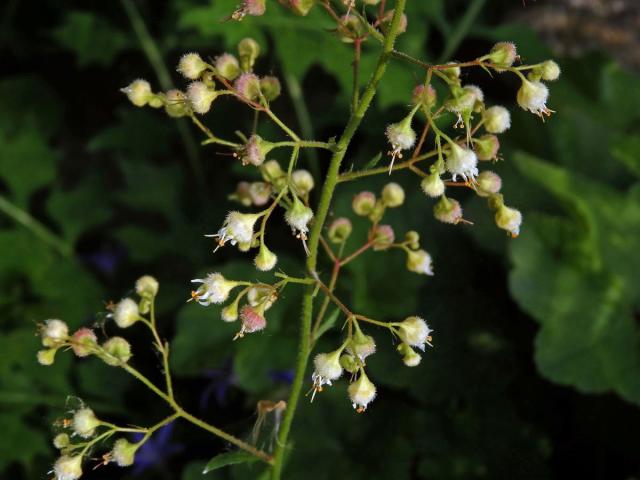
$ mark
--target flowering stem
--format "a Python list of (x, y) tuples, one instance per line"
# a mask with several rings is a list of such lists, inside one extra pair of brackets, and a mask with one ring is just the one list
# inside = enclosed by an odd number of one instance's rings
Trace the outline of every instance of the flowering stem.
[(310, 141), (300, 140), (298, 141), (287, 141), (277, 142), (273, 144), (273, 148), (284, 147), (312, 148), (319, 148), (323, 149), (332, 150), (332, 145), (326, 142), (316, 141)]
[(272, 120), (275, 123), (296, 142), (300, 141), (300, 139), (296, 133), (294, 132), (275, 115), (268, 107), (265, 111), (266, 113)]
[[(386, 166), (382, 167), (378, 167), (366, 170), (347, 172), (340, 175), (337, 181), (340, 183), (354, 180), (358, 178), (374, 175), (385, 173), (386, 175), (389, 171), (389, 167)], [(420, 155), (415, 158), (412, 158), (405, 161), (394, 164), (392, 171), (400, 170), (409, 168), (416, 163), (434, 156), (437, 155), (437, 151), (433, 150), (424, 154)]]
[[(309, 240), (309, 254), (306, 265), (309, 272), (315, 272), (317, 265), (317, 257), (320, 238), (334, 192), (338, 182), (340, 167), (352, 138), (359, 126), (375, 95), (379, 83), (385, 72), (399, 31), (401, 18), (405, 8), (406, 0), (397, 0), (389, 29), (384, 41), (384, 45), (375, 69), (364, 91), (357, 108), (352, 112), (344, 131), (336, 145), (328, 170), (326, 180), (323, 187), (315, 221), (311, 230)], [(276, 449), (274, 459), (274, 465), (271, 476), (272, 480), (280, 480), (284, 456), (289, 434), (304, 381), (306, 368), (310, 354), (312, 317), (313, 313), (313, 288), (309, 287), (304, 295), (300, 331), (300, 341), (295, 376), (276, 444)]]
[[(143, 429), (144, 433), (144, 437), (136, 445), (141, 445), (145, 443), (152, 434), (159, 429), (175, 420), (181, 416), (177, 412), (164, 419), (152, 426), (146, 429)], [(118, 429), (118, 431), (123, 431), (123, 429)]]
[(357, 250), (348, 256), (341, 260), (340, 261), (340, 266), (344, 266), (366, 251), (373, 246), (373, 242), (369, 241), (366, 243)]
[(197, 117), (193, 112), (190, 116), (192, 122), (209, 138), (201, 143), (202, 145), (213, 144), (211, 143), (227, 146), (234, 148), (239, 148), (242, 146), (240, 144), (224, 140), (217, 137), (211, 132), (209, 128), (204, 125)]

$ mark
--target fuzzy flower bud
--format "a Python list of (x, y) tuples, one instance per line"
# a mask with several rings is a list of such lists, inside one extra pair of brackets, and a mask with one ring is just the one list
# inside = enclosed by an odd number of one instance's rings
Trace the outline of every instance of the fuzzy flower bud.
[(68, 337), (68, 327), (66, 323), (58, 319), (50, 319), (45, 321), (45, 322), (41, 329), (41, 333), (42, 345), (48, 347), (52, 347), (63, 343)]
[(403, 356), (403, 361), (406, 366), (410, 367), (414, 367), (419, 365), (421, 361), (421, 355), (414, 351), (410, 346), (405, 343), (401, 343), (397, 349), (399, 353)]
[(37, 360), (39, 364), (45, 366), (49, 366), (53, 364), (55, 359), (55, 356), (57, 352), (58, 348), (48, 348), (50, 349), (41, 350), (37, 352)]
[(373, 237), (373, 249), (377, 251), (385, 250), (389, 248), (393, 243), (395, 239), (395, 234), (392, 227), (389, 225), (377, 225), (374, 232)]
[(458, 113), (468, 112), (472, 111), (477, 103), (481, 103), (484, 98), (483, 92), (476, 86), (472, 85), (468, 85), (463, 88), (455, 87), (453, 91), (454, 96), (445, 102), (446, 109), (451, 112)]
[(286, 182), (286, 175), (279, 164), (276, 160), (269, 160), (263, 164), (261, 169), (263, 177), (267, 182), (272, 183), (277, 186), (283, 186)]
[(202, 59), (198, 53), (188, 53), (182, 56), (177, 67), (177, 71), (182, 74), (186, 78), (192, 80), (197, 80), (207, 68), (207, 64)]
[(136, 292), (140, 297), (147, 298), (152, 298), (156, 296), (158, 292), (159, 284), (157, 280), (152, 276), (148, 275), (144, 275), (137, 280), (135, 286)]
[(291, 178), (293, 185), (295, 189), (298, 194), (304, 197), (314, 188), (314, 180), (310, 172), (306, 170), (301, 169), (292, 172)]
[(260, 88), (266, 100), (270, 102), (274, 100), (280, 96), (281, 92), (281, 86), (280, 82), (278, 78), (273, 76), (266, 76), (260, 79)]
[(190, 111), (190, 106), (187, 95), (183, 92), (177, 89), (173, 89), (166, 92), (164, 103), (165, 112), (171, 117), (176, 118), (182, 117), (188, 115)]
[(264, 182), (252, 182), (248, 187), (248, 193), (250, 201), (249, 205), (252, 203), (256, 206), (262, 206), (268, 203), (269, 199), (270, 199), (271, 189), (270, 185)]
[(493, 106), (483, 112), (484, 126), (487, 132), (494, 134), (501, 134), (511, 127), (511, 121), (510, 112), (505, 108), (501, 106)]
[(426, 87), (422, 84), (415, 87), (412, 93), (412, 102), (414, 105), (419, 104), (424, 107), (430, 110), (437, 102), (437, 94), (435, 89), (430, 84)]
[(248, 37), (241, 40), (238, 45), (238, 51), (241, 65), (243, 70), (247, 72), (252, 70), (256, 60), (260, 53), (260, 45), (253, 39)]
[(264, 307), (264, 310), (268, 310), (273, 304), (277, 298), (277, 295), (274, 295), (274, 289), (267, 287), (251, 287), (247, 294), (247, 300), (250, 306), (255, 307), (260, 305)]
[(216, 58), (215, 63), (215, 68), (218, 74), (227, 80), (232, 81), (236, 79), (241, 73), (238, 59), (233, 55), (228, 53), (224, 53)]
[(418, 249), (420, 245), (420, 236), (418, 232), (412, 230), (405, 233), (405, 241), (408, 242), (411, 249)]
[(416, 134), (411, 125), (412, 119), (416, 110), (414, 110), (402, 120), (400, 122), (388, 125), (385, 132), (392, 149), (389, 153), (392, 155), (391, 170), (395, 157), (402, 158), (401, 151), (409, 149), (414, 145), (416, 138)]
[(61, 450), (69, 446), (70, 444), (70, 439), (68, 434), (64, 433), (59, 433), (61, 434), (56, 435), (53, 440), (53, 444), (55, 448)]
[(330, 225), (328, 229), (328, 234), (329, 240), (333, 243), (338, 244), (343, 242), (348, 239), (352, 232), (352, 223), (347, 217), (341, 217), (334, 220)]
[(238, 94), (242, 97), (250, 101), (257, 100), (260, 96), (261, 91), (259, 78), (255, 75), (251, 73), (244, 73), (239, 76), (235, 82), (234, 87)]
[(245, 333), (252, 333), (263, 330), (266, 326), (266, 320), (264, 316), (264, 307), (259, 306), (254, 308), (248, 305), (242, 307), (240, 314), (240, 318), (242, 323), (241, 331), (237, 334), (236, 338), (240, 338), (244, 336)]
[(207, 113), (210, 109), (213, 102), (218, 97), (218, 92), (203, 82), (197, 81), (190, 84), (187, 89), (187, 97), (192, 107), (194, 112), (201, 114)]
[(482, 197), (487, 197), (500, 191), (502, 184), (501, 178), (495, 173), (491, 171), (483, 171), (477, 178), (475, 188), (478, 195)]
[(433, 172), (427, 176), (423, 178), (420, 185), (424, 193), (428, 196), (432, 198), (437, 198), (444, 194), (445, 189), (445, 185), (440, 176), (437, 172)]
[(255, 257), (254, 262), (257, 269), (263, 271), (268, 271), (274, 268), (277, 262), (277, 257), (272, 251), (271, 252), (263, 241), (260, 246), (259, 252), (257, 256)]
[(368, 191), (364, 191), (354, 196), (352, 203), (352, 208), (355, 213), (360, 216), (366, 216), (370, 214), (373, 210), (376, 204), (376, 197), (374, 193)]
[(128, 328), (140, 319), (138, 304), (133, 300), (129, 298), (124, 298), (116, 306), (112, 315), (117, 326), (121, 328)]
[(456, 62), (450, 62), (446, 64), (448, 68), (444, 68), (440, 71), (451, 80), (456, 80), (460, 77), (461, 71), (460, 67), (459, 66), (458, 67)]
[(82, 455), (77, 455), (73, 456), (63, 455), (55, 462), (53, 469), (55, 476), (55, 480), (78, 480), (82, 475)]
[(331, 385), (331, 382), (337, 380), (342, 375), (343, 369), (340, 363), (340, 359), (342, 348), (329, 353), (319, 353), (314, 359), (315, 370), (313, 375), (316, 377), (322, 377), (323, 381), (323, 384), (327, 384)]
[(315, 4), (317, 0), (278, 0), (280, 4), (291, 10), (295, 14), (301, 16), (306, 16)]
[(127, 86), (121, 89), (121, 92), (125, 93), (130, 102), (137, 107), (141, 107), (147, 105), (154, 96), (149, 83), (145, 80), (141, 79), (137, 79)]
[(403, 322), (392, 324), (398, 328), (397, 333), (401, 340), (410, 346), (418, 348), (424, 351), (426, 343), (431, 346), (431, 337), (430, 335), (433, 331), (422, 318), (415, 316), (407, 317)]
[(207, 306), (211, 304), (222, 304), (227, 300), (231, 291), (238, 286), (237, 282), (225, 279), (225, 277), (219, 273), (212, 273), (207, 275), (204, 279), (194, 279), (190, 282), (201, 284), (196, 291), (192, 293), (192, 298), (202, 305)]
[(482, 161), (497, 160), (500, 147), (500, 142), (497, 136), (493, 134), (486, 134), (477, 139), (473, 139), (474, 146), (477, 158)]
[(240, 246), (245, 245), (250, 245), (253, 239), (254, 229), (255, 224), (261, 215), (259, 214), (244, 214), (237, 211), (233, 211), (228, 214), (222, 227), (216, 234), (206, 236), (218, 239), (218, 247), (222, 246), (228, 241), (233, 245), (240, 244)]
[(102, 347), (105, 351), (106, 354), (101, 357), (105, 363), (111, 366), (119, 366), (128, 362), (132, 355), (130, 344), (124, 338), (118, 337), (112, 337), (103, 344)]
[(376, 344), (374, 339), (372, 336), (366, 335), (361, 331), (357, 326), (350, 342), (347, 347), (348, 351), (363, 361), (369, 356), (376, 352)]
[(550, 81), (554, 81), (558, 79), (560, 75), (561, 71), (559, 65), (555, 61), (551, 60), (546, 60), (548, 61), (543, 62), (539, 68), (540, 73), (542, 80)]
[(354, 409), (359, 413), (364, 412), (371, 401), (373, 401), (376, 395), (376, 387), (369, 379), (363, 370), (361, 370), (359, 378), (348, 386), (348, 393)]
[(76, 356), (83, 357), (90, 355), (97, 346), (97, 338), (93, 330), (84, 327), (77, 330), (72, 336), (71, 343), (72, 348)]
[(496, 210), (495, 219), (496, 225), (500, 228), (507, 231), (514, 238), (519, 235), (520, 228), (522, 221), (522, 216), (520, 211), (506, 206), (503, 204)]
[(265, 160), (266, 156), (273, 148), (273, 144), (263, 139), (258, 134), (253, 134), (249, 139), (240, 153), (240, 158), (243, 165), (251, 164), (259, 167)]
[(232, 14), (231, 18), (238, 21), (242, 20), (246, 15), (255, 16), (260, 16), (264, 14), (266, 10), (266, 0), (242, 0), (241, 3), (236, 10)]
[(415, 273), (422, 274), (430, 275), (434, 275), (432, 263), (432, 259), (428, 252), (422, 249), (415, 251), (407, 251), (407, 260), (406, 265), (408, 270)]
[(478, 175), (477, 162), (476, 154), (472, 150), (461, 147), (455, 143), (451, 143), (449, 152), (447, 153), (446, 164), (446, 168), (452, 175), (455, 182), (458, 175), (460, 175), (466, 180), (472, 179)]
[(114, 444), (111, 452), (111, 456), (118, 466), (123, 467), (131, 466), (135, 460), (135, 454), (139, 447), (137, 444), (131, 444), (128, 440), (124, 438), (119, 438)]
[(394, 208), (400, 206), (404, 203), (405, 197), (405, 193), (403, 188), (398, 184), (394, 182), (386, 184), (382, 191), (382, 200), (387, 208), (388, 207)]
[(489, 60), (496, 66), (505, 68), (513, 65), (517, 57), (517, 52), (515, 44), (508, 42), (499, 42), (493, 46), (488, 56)]
[(353, 355), (349, 354), (345, 354), (340, 356), (340, 364), (347, 372), (352, 373), (356, 373), (359, 367), (359, 363)]
[(434, 207), (434, 217), (438, 220), (445, 223), (457, 224), (462, 218), (462, 209), (460, 204), (457, 200), (449, 198), (443, 195)]
[(552, 112), (547, 108), (546, 104), (549, 93), (548, 88), (542, 83), (538, 81), (533, 81), (523, 80), (522, 85), (517, 94), (517, 101), (521, 108), (535, 114), (540, 116), (545, 115), (550, 115)]
[(221, 317), (223, 321), (228, 322), (232, 322), (237, 320), (239, 316), (239, 298), (221, 310)]
[(89, 438), (93, 436), (95, 432), (95, 430), (101, 423), (90, 408), (83, 408), (75, 412), (72, 423), (73, 432), (83, 438)]
[(308, 230), (308, 224), (314, 216), (313, 211), (302, 203), (297, 196), (294, 196), (293, 206), (285, 212), (285, 219), (294, 232), (294, 234), (298, 234), (301, 238), (305, 237)]

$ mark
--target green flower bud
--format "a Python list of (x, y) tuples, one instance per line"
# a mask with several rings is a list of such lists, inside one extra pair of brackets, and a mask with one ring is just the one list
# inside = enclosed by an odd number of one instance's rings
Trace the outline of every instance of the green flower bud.
[(293, 171), (291, 176), (291, 180), (296, 191), (300, 196), (306, 197), (310, 191), (314, 188), (314, 180), (310, 172), (306, 170), (301, 169)]
[(207, 64), (202, 59), (198, 53), (187, 53), (181, 57), (178, 65), (177, 70), (180, 73), (186, 78), (192, 80), (197, 80), (207, 68)]
[(261, 168), (262, 175), (265, 181), (274, 185), (278, 190), (285, 186), (287, 181), (286, 174), (276, 160), (269, 160), (264, 163)]
[(445, 223), (456, 224), (462, 219), (462, 209), (460, 204), (457, 200), (449, 198), (443, 195), (434, 207), (434, 217), (438, 220)]
[(254, 39), (250, 38), (244, 38), (239, 42), (238, 46), (238, 50), (240, 61), (241, 66), (243, 71), (247, 72), (251, 71), (254, 65), (256, 60), (260, 53), (260, 46)]
[(157, 280), (153, 277), (149, 275), (144, 275), (137, 280), (135, 286), (136, 292), (140, 297), (145, 298), (152, 298), (156, 296), (158, 292), (159, 284)]
[(128, 362), (132, 355), (130, 344), (124, 338), (118, 337), (112, 337), (101, 346), (104, 351), (100, 358), (107, 364), (111, 366), (120, 366)]
[(352, 205), (353, 210), (357, 215), (362, 216), (366, 216), (371, 214), (376, 204), (376, 198), (374, 193), (366, 191), (362, 191), (353, 198)]
[(55, 448), (60, 450), (64, 449), (70, 445), (70, 439), (68, 434), (64, 433), (59, 433), (61, 434), (56, 435), (53, 440), (53, 444)]
[(484, 111), (483, 114), (484, 126), (487, 132), (494, 134), (499, 134), (503, 133), (510, 128), (511, 124), (510, 112), (505, 108), (501, 106), (493, 106)]
[(273, 76), (266, 76), (260, 79), (260, 88), (266, 100), (270, 102), (274, 100), (281, 95), (281, 86), (280, 82), (278, 78)]
[(392, 227), (389, 225), (377, 225), (373, 234), (373, 249), (377, 251), (385, 250), (391, 247), (395, 239), (395, 234)]
[(458, 67), (456, 62), (448, 62), (446, 68), (439, 70), (452, 81), (459, 82), (461, 70), (459, 66)]
[(263, 241), (260, 245), (259, 254), (255, 257), (254, 262), (257, 269), (263, 271), (268, 271), (274, 268), (277, 262), (277, 256), (272, 252), (268, 248)]
[(489, 60), (496, 66), (506, 68), (512, 66), (517, 57), (517, 52), (515, 44), (508, 42), (499, 42), (493, 46), (488, 56)]
[(341, 217), (334, 220), (330, 225), (328, 229), (328, 234), (329, 240), (333, 243), (338, 244), (343, 242), (348, 239), (352, 232), (352, 224), (349, 218)]
[(420, 185), (424, 193), (431, 198), (435, 198), (439, 197), (444, 194), (445, 189), (445, 185), (438, 173), (434, 172), (423, 178)]
[(242, 97), (248, 100), (253, 101), (259, 99), (261, 93), (260, 82), (259, 78), (255, 75), (251, 73), (243, 73), (237, 78), (235, 82), (234, 87), (237, 93)]
[(370, 355), (376, 352), (376, 344), (374, 338), (368, 335), (365, 335), (355, 323), (356, 329), (347, 347), (348, 351), (363, 361)]
[(345, 354), (340, 357), (340, 364), (347, 372), (352, 373), (356, 372), (360, 365), (356, 358), (350, 354)]
[(416, 316), (407, 317), (403, 322), (392, 324), (398, 328), (397, 333), (401, 340), (410, 346), (424, 350), (426, 344), (430, 345), (431, 339), (431, 334), (433, 331), (422, 318)]
[(58, 348), (52, 348), (48, 349), (37, 351), (37, 359), (38, 363), (44, 366), (49, 366), (53, 364), (55, 359), (55, 356), (57, 352)]
[(408, 270), (415, 273), (429, 275), (431, 276), (434, 275), (432, 264), (432, 259), (428, 252), (421, 249), (407, 252), (407, 260), (406, 265)]
[(542, 80), (550, 81), (554, 81), (558, 79), (560, 75), (561, 71), (559, 65), (555, 61), (551, 60), (546, 60), (548, 61), (543, 62), (540, 68), (540, 72)]
[(497, 136), (492, 134), (486, 134), (477, 139), (474, 138), (473, 141), (477, 158), (482, 161), (497, 160), (500, 147), (500, 142)]
[(522, 215), (518, 210), (508, 207), (503, 204), (497, 210), (495, 216), (495, 222), (498, 227), (507, 231), (511, 237), (515, 238), (519, 235), (521, 223), (522, 223)]
[(348, 386), (348, 392), (351, 402), (358, 413), (364, 412), (371, 401), (373, 401), (376, 395), (376, 387), (368, 378), (363, 369), (361, 372), (359, 378)]
[(308, 224), (314, 216), (313, 211), (308, 207), (303, 204), (297, 196), (294, 196), (293, 206), (285, 212), (285, 219), (287, 223), (292, 228), (293, 232), (301, 238), (306, 238), (306, 234), (308, 231)]
[(429, 110), (436, 105), (437, 101), (437, 91), (429, 84), (426, 88), (422, 83), (414, 88), (412, 95), (412, 102), (414, 105), (419, 104)]
[(95, 334), (91, 329), (84, 327), (77, 330), (73, 335), (71, 339), (71, 345), (75, 355), (82, 358), (87, 356), (93, 353), (97, 347), (97, 338)]
[(500, 191), (502, 182), (500, 177), (493, 172), (489, 171), (482, 171), (476, 180), (475, 188), (478, 195), (482, 197), (487, 197)]
[(137, 107), (141, 107), (147, 105), (154, 96), (149, 83), (145, 80), (141, 79), (137, 79), (127, 86), (121, 89), (121, 92), (125, 93), (130, 102)]
[(118, 466), (125, 467), (130, 466), (134, 463), (136, 451), (138, 450), (139, 446), (138, 444), (131, 444), (128, 440), (124, 438), (120, 438), (115, 442), (111, 452), (111, 456)]
[(166, 92), (164, 99), (164, 105), (165, 111), (170, 117), (177, 118), (189, 115), (190, 111), (190, 105), (186, 94), (178, 89), (173, 89)]
[(382, 191), (382, 200), (386, 207), (394, 208), (400, 206), (404, 203), (405, 197), (405, 193), (403, 188), (398, 184), (394, 182), (386, 184)]
[(216, 58), (215, 63), (215, 70), (219, 75), (227, 80), (232, 81), (236, 79), (241, 73), (241, 71), (238, 60), (234, 55), (228, 53), (224, 53)]
[(405, 343), (401, 343), (397, 348), (398, 352), (403, 356), (403, 361), (405, 365), (409, 367), (413, 367), (419, 365), (422, 357), (409, 346)]
[(418, 232), (414, 231), (408, 231), (405, 235), (405, 241), (408, 242), (411, 249), (418, 249), (420, 246), (419, 242), (420, 240), (420, 236)]

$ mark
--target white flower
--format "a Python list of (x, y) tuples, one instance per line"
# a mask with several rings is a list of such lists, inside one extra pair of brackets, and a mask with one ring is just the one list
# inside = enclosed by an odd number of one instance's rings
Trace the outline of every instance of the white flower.
[(359, 413), (365, 411), (369, 403), (374, 400), (376, 393), (376, 387), (368, 378), (362, 369), (358, 380), (350, 384), (348, 388), (348, 393), (354, 409)]
[(199, 78), (202, 73), (207, 69), (207, 65), (202, 59), (199, 54), (195, 53), (187, 53), (181, 57), (177, 69), (178, 72), (188, 79), (195, 80)]
[(58, 319), (50, 319), (45, 321), (45, 325), (43, 326), (41, 331), (42, 343), (44, 346), (51, 347), (66, 340), (68, 336), (68, 327), (66, 323)]
[(209, 235), (205, 235), (208, 237), (218, 238), (218, 246), (214, 251), (228, 241), (233, 245), (239, 243), (241, 247), (250, 245), (253, 239), (255, 222), (260, 218), (261, 214), (244, 214), (237, 211), (233, 211), (228, 214), (222, 227), (217, 234)]
[(553, 112), (547, 108), (546, 104), (549, 93), (548, 88), (542, 83), (538, 81), (533, 81), (523, 80), (522, 85), (517, 94), (517, 101), (521, 108), (540, 116), (545, 115), (549, 115)]
[(111, 452), (112, 457), (116, 464), (121, 467), (125, 467), (129, 466), (133, 464), (135, 460), (135, 454), (138, 448), (139, 448), (137, 444), (133, 444), (124, 438), (120, 438), (115, 442)]
[(207, 306), (211, 304), (221, 304), (227, 300), (232, 289), (239, 285), (234, 281), (226, 280), (223, 275), (216, 273), (210, 273), (203, 279), (193, 279), (191, 283), (200, 283), (202, 284), (196, 291), (192, 292), (192, 298), (202, 305)]
[(389, 153), (391, 156), (391, 160), (389, 174), (392, 171), (395, 158), (402, 158), (402, 154), (401, 151), (409, 149), (414, 145), (416, 138), (416, 132), (411, 128), (411, 123), (413, 116), (413, 112), (400, 122), (388, 125), (385, 132), (392, 149)]
[(507, 231), (514, 238), (518, 236), (520, 231), (520, 227), (522, 222), (522, 216), (521, 212), (515, 209), (502, 205), (498, 209), (495, 215), (495, 221), (498, 227)]
[(204, 82), (196, 81), (190, 84), (187, 89), (187, 97), (195, 113), (204, 114), (210, 110), (212, 102), (219, 96), (217, 91), (209, 87)]
[(430, 345), (431, 337), (430, 335), (433, 331), (422, 318), (414, 316), (406, 318), (403, 322), (392, 324), (398, 328), (398, 335), (400, 339), (410, 346), (424, 350), (426, 344)]
[(408, 252), (407, 261), (407, 269), (412, 272), (422, 274), (430, 275), (434, 275), (432, 261), (430, 254), (424, 250), (420, 249), (420, 250)]
[(133, 300), (129, 298), (124, 298), (116, 306), (112, 315), (119, 328), (126, 328), (134, 324), (140, 317), (138, 304)]
[(300, 238), (304, 240), (306, 239), (306, 234), (308, 231), (308, 224), (314, 216), (313, 211), (302, 203), (295, 195), (293, 205), (285, 214), (285, 219), (296, 235)]
[(478, 175), (477, 162), (477, 156), (472, 150), (461, 147), (455, 143), (451, 143), (449, 152), (446, 161), (446, 168), (452, 175), (455, 182), (458, 175), (462, 176), (465, 180), (472, 179)]
[(511, 127), (511, 121), (510, 112), (505, 108), (501, 106), (494, 106), (487, 109), (483, 114), (484, 120), (484, 125), (487, 132), (495, 134), (501, 134)]
[(82, 455), (71, 456), (63, 455), (58, 459), (54, 465), (55, 480), (78, 480), (82, 475)]
[(83, 408), (75, 412), (72, 425), (75, 433), (81, 437), (88, 438), (93, 436), (96, 428), (100, 425), (100, 422), (90, 408)]

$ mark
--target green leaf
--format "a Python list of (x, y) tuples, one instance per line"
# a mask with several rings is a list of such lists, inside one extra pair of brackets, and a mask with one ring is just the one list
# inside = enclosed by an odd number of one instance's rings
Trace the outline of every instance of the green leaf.
[(332, 328), (335, 324), (340, 314), (340, 308), (335, 308), (329, 316), (325, 318), (325, 319), (318, 329), (316, 333), (315, 340), (319, 339), (324, 333)]
[(620, 138), (614, 142), (612, 148), (612, 155), (618, 160), (633, 174), (640, 178), (640, 135), (631, 135)]
[(223, 453), (212, 458), (205, 467), (202, 473), (206, 474), (212, 471), (231, 465), (256, 462), (259, 459), (255, 456), (243, 451), (237, 451), (235, 452)]

